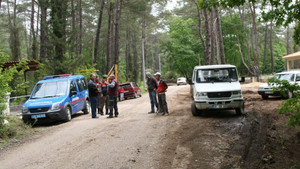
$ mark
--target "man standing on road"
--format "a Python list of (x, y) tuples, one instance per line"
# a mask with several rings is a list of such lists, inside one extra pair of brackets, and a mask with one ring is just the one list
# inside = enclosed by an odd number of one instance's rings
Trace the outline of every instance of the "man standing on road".
[(100, 110), (103, 114), (103, 109), (105, 105), (106, 115), (108, 115), (108, 103), (109, 99), (107, 93), (108, 89), (107, 88), (107, 75), (103, 75), (103, 80), (100, 81), (102, 88), (101, 86), (102, 92), (102, 97), (100, 97)]
[(158, 105), (156, 95), (157, 86), (157, 82), (155, 78), (151, 77), (151, 73), (149, 72), (146, 73), (146, 74), (148, 89), (149, 95), (151, 106), (151, 112), (150, 110), (149, 114), (154, 113), (155, 113), (154, 106), (155, 105), (157, 109), (158, 112)]
[(96, 115), (96, 111), (98, 99), (98, 95), (99, 91), (98, 90), (96, 82), (95, 84), (96, 75), (93, 73), (90, 74), (90, 79), (88, 83), (89, 95), (90, 102), (91, 104), (92, 114), (92, 118), (99, 118)]
[(114, 75), (112, 75), (109, 77), (108, 92), (109, 93), (107, 93), (109, 97), (109, 105), (110, 111), (108, 119), (109, 118), (113, 118), (113, 108), (115, 112), (115, 117), (118, 117), (119, 114), (117, 104), (118, 91), (119, 85), (117, 81), (116, 80)]
[(168, 87), (165, 81), (161, 79), (161, 75), (160, 72), (157, 72), (155, 75), (155, 77), (157, 81), (158, 86), (157, 89), (159, 104), (161, 112), (162, 110), (162, 115), (168, 116), (169, 115), (168, 108), (166, 100), (166, 94), (165, 94), (167, 90)]

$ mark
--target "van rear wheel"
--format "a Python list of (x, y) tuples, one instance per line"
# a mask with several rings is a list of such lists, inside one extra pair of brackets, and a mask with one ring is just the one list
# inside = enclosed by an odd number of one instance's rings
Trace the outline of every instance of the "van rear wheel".
[(85, 101), (85, 106), (83, 110), (84, 115), (85, 114), (89, 114), (91, 108), (90, 104), (88, 100)]

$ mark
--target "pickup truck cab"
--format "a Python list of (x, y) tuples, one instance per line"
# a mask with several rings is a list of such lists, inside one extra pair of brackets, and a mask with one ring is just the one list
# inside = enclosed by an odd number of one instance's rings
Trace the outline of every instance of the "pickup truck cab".
[(31, 123), (37, 120), (38, 122), (43, 121), (54, 121), (58, 120), (71, 121), (72, 115), (82, 110), (87, 115), (90, 111), (89, 96), (87, 84), (85, 77), (81, 75), (72, 75), (66, 74), (64, 75), (60, 75), (48, 76), (44, 77), (44, 80), (39, 81), (34, 87), (29, 99), (25, 102), (22, 108), (22, 118), (25, 123)]
[[(280, 96), (284, 97), (291, 98), (293, 94), (290, 92), (285, 93), (287, 94), (286, 96), (282, 96), (281, 91), (273, 91), (273, 87), (277, 87), (273, 85), (272, 83), (270, 87), (268, 83), (263, 83), (265, 84), (260, 85), (258, 89), (258, 94), (261, 95), (262, 99), (268, 99), (269, 96)], [(290, 70), (292, 71), (287, 71), (279, 73), (276, 73), (274, 76), (274, 78), (276, 78), (280, 80), (285, 80), (289, 82), (291, 85), (296, 84), (300, 85), (300, 70)]]
[(192, 114), (196, 116), (200, 114), (204, 110), (208, 110), (204, 113), (207, 113), (209, 109), (235, 109), (237, 114), (244, 114), (244, 100), (242, 95), (241, 88), (238, 77), (238, 73), (235, 65), (208, 65), (206, 66), (197, 66), (194, 68), (193, 75), (191, 81), (193, 98), (194, 100), (191, 106)]

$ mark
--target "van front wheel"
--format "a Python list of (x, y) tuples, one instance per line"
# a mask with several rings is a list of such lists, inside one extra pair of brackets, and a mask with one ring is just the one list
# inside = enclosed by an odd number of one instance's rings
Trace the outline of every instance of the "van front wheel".
[(192, 103), (191, 108), (192, 114), (195, 116), (199, 116), (200, 115), (199, 110), (198, 111), (195, 105), (195, 103)]
[(237, 115), (240, 115), (245, 114), (244, 108), (244, 104), (243, 102), (240, 108), (236, 108), (235, 110)]
[(65, 109), (65, 121), (67, 122), (71, 120), (71, 114), (72, 116), (71, 109), (69, 106)]
[(89, 114), (91, 108), (90, 104), (88, 100), (85, 101), (85, 106), (83, 110), (84, 115), (85, 114)]

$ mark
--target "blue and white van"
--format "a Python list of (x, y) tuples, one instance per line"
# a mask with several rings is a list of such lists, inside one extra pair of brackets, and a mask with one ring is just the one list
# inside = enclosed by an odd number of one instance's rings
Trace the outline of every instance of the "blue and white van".
[(66, 74), (62, 75), (47, 76), (43, 78), (45, 79), (40, 81), (34, 87), (30, 97), (25, 103), (22, 108), (22, 118), (25, 123), (31, 123), (37, 120), (40, 121), (55, 121), (59, 120), (70, 121), (72, 117), (72, 115), (82, 110), (84, 114), (88, 114), (90, 111), (89, 96), (87, 83), (85, 77), (81, 75), (73, 75)]

